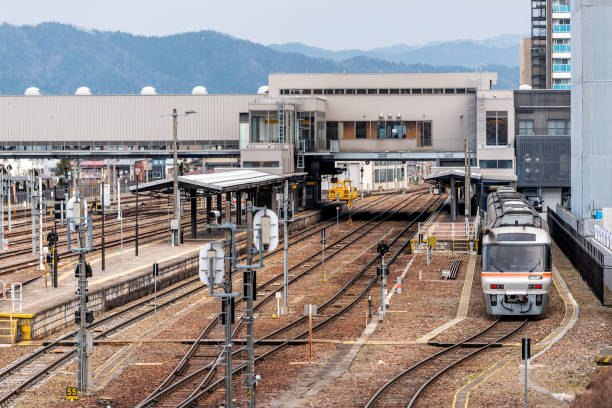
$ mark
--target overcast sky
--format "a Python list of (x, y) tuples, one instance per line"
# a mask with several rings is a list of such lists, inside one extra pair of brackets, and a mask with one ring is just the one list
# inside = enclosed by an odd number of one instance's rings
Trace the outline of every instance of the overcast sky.
[(0, 0), (0, 21), (18, 25), (39, 23), (45, 21), (57, 21), (87, 28), (114, 30), (147, 35), (164, 35), (188, 31), (212, 29), (263, 44), (297, 42), (330, 49), (369, 48), (399, 44), (420, 44), (432, 41), (460, 39), (486, 39), (502, 34), (525, 34), (529, 32), (530, 2), (526, 0), (274, 0), (15, 0)]

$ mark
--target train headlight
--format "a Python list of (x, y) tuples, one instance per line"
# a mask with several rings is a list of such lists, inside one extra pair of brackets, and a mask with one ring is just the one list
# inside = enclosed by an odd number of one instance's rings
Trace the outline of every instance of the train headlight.
[(540, 280), (542, 279), (542, 275), (529, 275), (529, 280)]
[(529, 284), (529, 289), (542, 289), (542, 284)]
[(502, 284), (491, 284), (490, 287), (492, 289), (504, 289), (504, 285)]

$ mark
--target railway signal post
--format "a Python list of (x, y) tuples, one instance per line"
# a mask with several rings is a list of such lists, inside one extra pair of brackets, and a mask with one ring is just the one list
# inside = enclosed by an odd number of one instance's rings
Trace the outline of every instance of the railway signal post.
[(385, 313), (386, 313), (386, 278), (388, 274), (388, 266), (385, 265), (384, 256), (389, 250), (389, 245), (382, 239), (377, 246), (377, 251), (379, 258), (379, 267), (377, 267), (377, 274), (380, 279), (380, 302), (379, 321), (382, 321)]
[[(79, 309), (75, 314), (75, 324), (79, 324), (79, 330), (77, 336), (78, 368), (78, 388), (81, 393), (87, 393), (91, 382), (91, 363), (90, 356), (93, 350), (93, 336), (87, 329), (87, 324), (93, 323), (93, 312), (87, 311), (88, 291), (88, 284), (87, 279), (91, 274), (91, 268), (86, 262), (85, 252), (92, 250), (93, 238), (93, 230), (91, 218), (87, 216), (87, 203), (80, 195), (77, 183), (74, 198), (71, 200), (67, 209), (67, 241), (68, 251), (80, 253), (80, 261), (76, 271), (78, 275), (78, 285)], [(73, 242), (72, 235), (76, 232), (76, 242)]]
[(525, 372), (524, 385), (524, 404), (525, 408), (527, 408), (528, 404), (527, 394), (528, 390), (528, 367), (529, 361), (531, 357), (531, 343), (530, 338), (526, 337), (522, 339), (522, 358), (524, 361)]

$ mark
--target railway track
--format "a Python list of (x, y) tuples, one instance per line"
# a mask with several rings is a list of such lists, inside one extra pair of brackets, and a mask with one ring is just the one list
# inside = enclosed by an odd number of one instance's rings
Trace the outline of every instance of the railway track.
[[(0, 371), (0, 407), (5, 404), (58, 367), (70, 361), (76, 354), (75, 349), (66, 351), (58, 357), (54, 350), (61, 349), (61, 344), (75, 336), (77, 331), (73, 330), (50, 343), (28, 354)], [(103, 318), (88, 326), (88, 329), (102, 328), (102, 332), (97, 334), (94, 338), (96, 340), (108, 336), (121, 329), (126, 327), (151, 314), (153, 310), (148, 307), (152, 296), (148, 296), (127, 308)], [(158, 293), (158, 300), (161, 300), (183, 290), (186, 291), (159, 304), (158, 309), (165, 307), (185, 297), (200, 291), (203, 287), (198, 284), (200, 278), (191, 278), (164, 292)], [(307, 231), (300, 231), (294, 236), (302, 236), (295, 239), (290, 245), (300, 242), (315, 234), (321, 229), (327, 226), (310, 227)], [(389, 199), (386, 197), (363, 205), (363, 209), (369, 208), (377, 203)], [(195, 288), (184, 290), (193, 284)], [(141, 308), (145, 308), (145, 312), (137, 312)], [(117, 323), (113, 323), (118, 319), (125, 319)], [(274, 253), (269, 253), (266, 257), (274, 255)], [(331, 222), (332, 218), (323, 223)], [(303, 234), (310, 231), (308, 235)]]
[[(5, 405), (13, 398), (44, 377), (58, 367), (70, 361), (76, 354), (76, 349), (73, 348), (62, 353), (61, 343), (69, 340), (77, 334), (78, 330), (74, 330), (28, 354), (0, 371), (0, 407)], [(99, 340), (133, 324), (138, 321), (154, 313), (154, 309), (148, 305), (154, 296), (148, 296), (126, 308), (111, 314), (87, 326), (89, 330), (102, 327), (102, 332), (96, 333), (93, 340)], [(199, 282), (199, 278), (192, 278), (173, 287), (157, 294), (158, 301), (162, 301), (157, 305), (157, 310), (162, 309), (203, 289)], [(60, 349), (60, 354), (53, 351)]]
[[(485, 329), (418, 362), (402, 371), (380, 388), (365, 405), (366, 408), (383, 407), (412, 407), (430, 384), (439, 377), (460, 363), (490, 348), (515, 334), (527, 324), (528, 319), (519, 322), (511, 321), (497, 320)], [(470, 342), (480, 342), (479, 348), (468, 347)]]
[[(222, 384), (223, 380), (216, 376), (223, 353), (213, 346), (204, 347), (199, 343), (218, 326), (219, 316), (216, 317), (204, 329), (174, 370), (157, 388), (153, 393), (138, 405), (138, 407), (154, 406), (158, 407), (169, 406), (189, 406), (210, 395)], [(316, 330), (324, 326), (349, 310), (360, 301), (376, 282), (377, 278), (365, 273), (376, 264), (377, 257), (374, 257), (334, 295), (325, 303), (319, 306), (319, 310), (332, 309), (340, 309), (322, 322), (318, 323), (312, 330)], [(304, 326), (307, 322), (306, 318), (302, 317), (264, 336), (256, 341), (256, 362), (266, 358), (288, 346), (291, 341), (307, 335), (308, 331)], [(351, 239), (350, 244), (362, 238), (394, 214), (399, 212), (418, 198), (422, 193), (415, 196), (408, 202), (398, 207), (386, 211), (367, 223), (367, 225), (382, 217), (378, 222), (367, 228), (356, 237)], [(392, 245), (397, 243), (409, 231), (426, 210), (415, 217), (392, 241)], [(328, 246), (342, 245), (331, 256), (336, 255), (349, 246), (350, 243), (338, 244), (359, 230), (355, 230)], [(281, 287), (265, 295), (253, 308), (257, 310), (274, 297)], [(281, 335), (293, 337), (277, 346), (265, 345), (266, 340), (277, 338)], [(291, 284), (318, 267), (319, 262), (289, 280)], [(403, 244), (395, 247), (397, 251), (389, 263), (393, 262), (409, 243), (409, 237)], [(279, 274), (257, 288), (258, 292), (283, 276)], [(244, 315), (232, 330), (234, 338), (244, 324)], [(234, 374), (238, 374), (246, 368), (246, 364), (241, 364), (234, 370)], [(293, 269), (319, 256), (317, 253), (292, 268)], [(234, 356), (244, 352), (244, 347), (233, 351)], [(196, 356), (208, 356), (203, 359)], [(360, 293), (354, 296), (355, 291)], [(349, 288), (353, 295), (349, 294)]]

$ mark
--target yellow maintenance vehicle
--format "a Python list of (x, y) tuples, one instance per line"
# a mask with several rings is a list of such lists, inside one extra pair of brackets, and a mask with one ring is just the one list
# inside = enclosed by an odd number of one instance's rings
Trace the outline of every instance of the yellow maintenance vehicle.
[(335, 182), (334, 187), (330, 188), (328, 194), (330, 201), (342, 200), (340, 201), (350, 201), (359, 199), (359, 195), (356, 187), (352, 187), (352, 180), (345, 180), (343, 181)]

